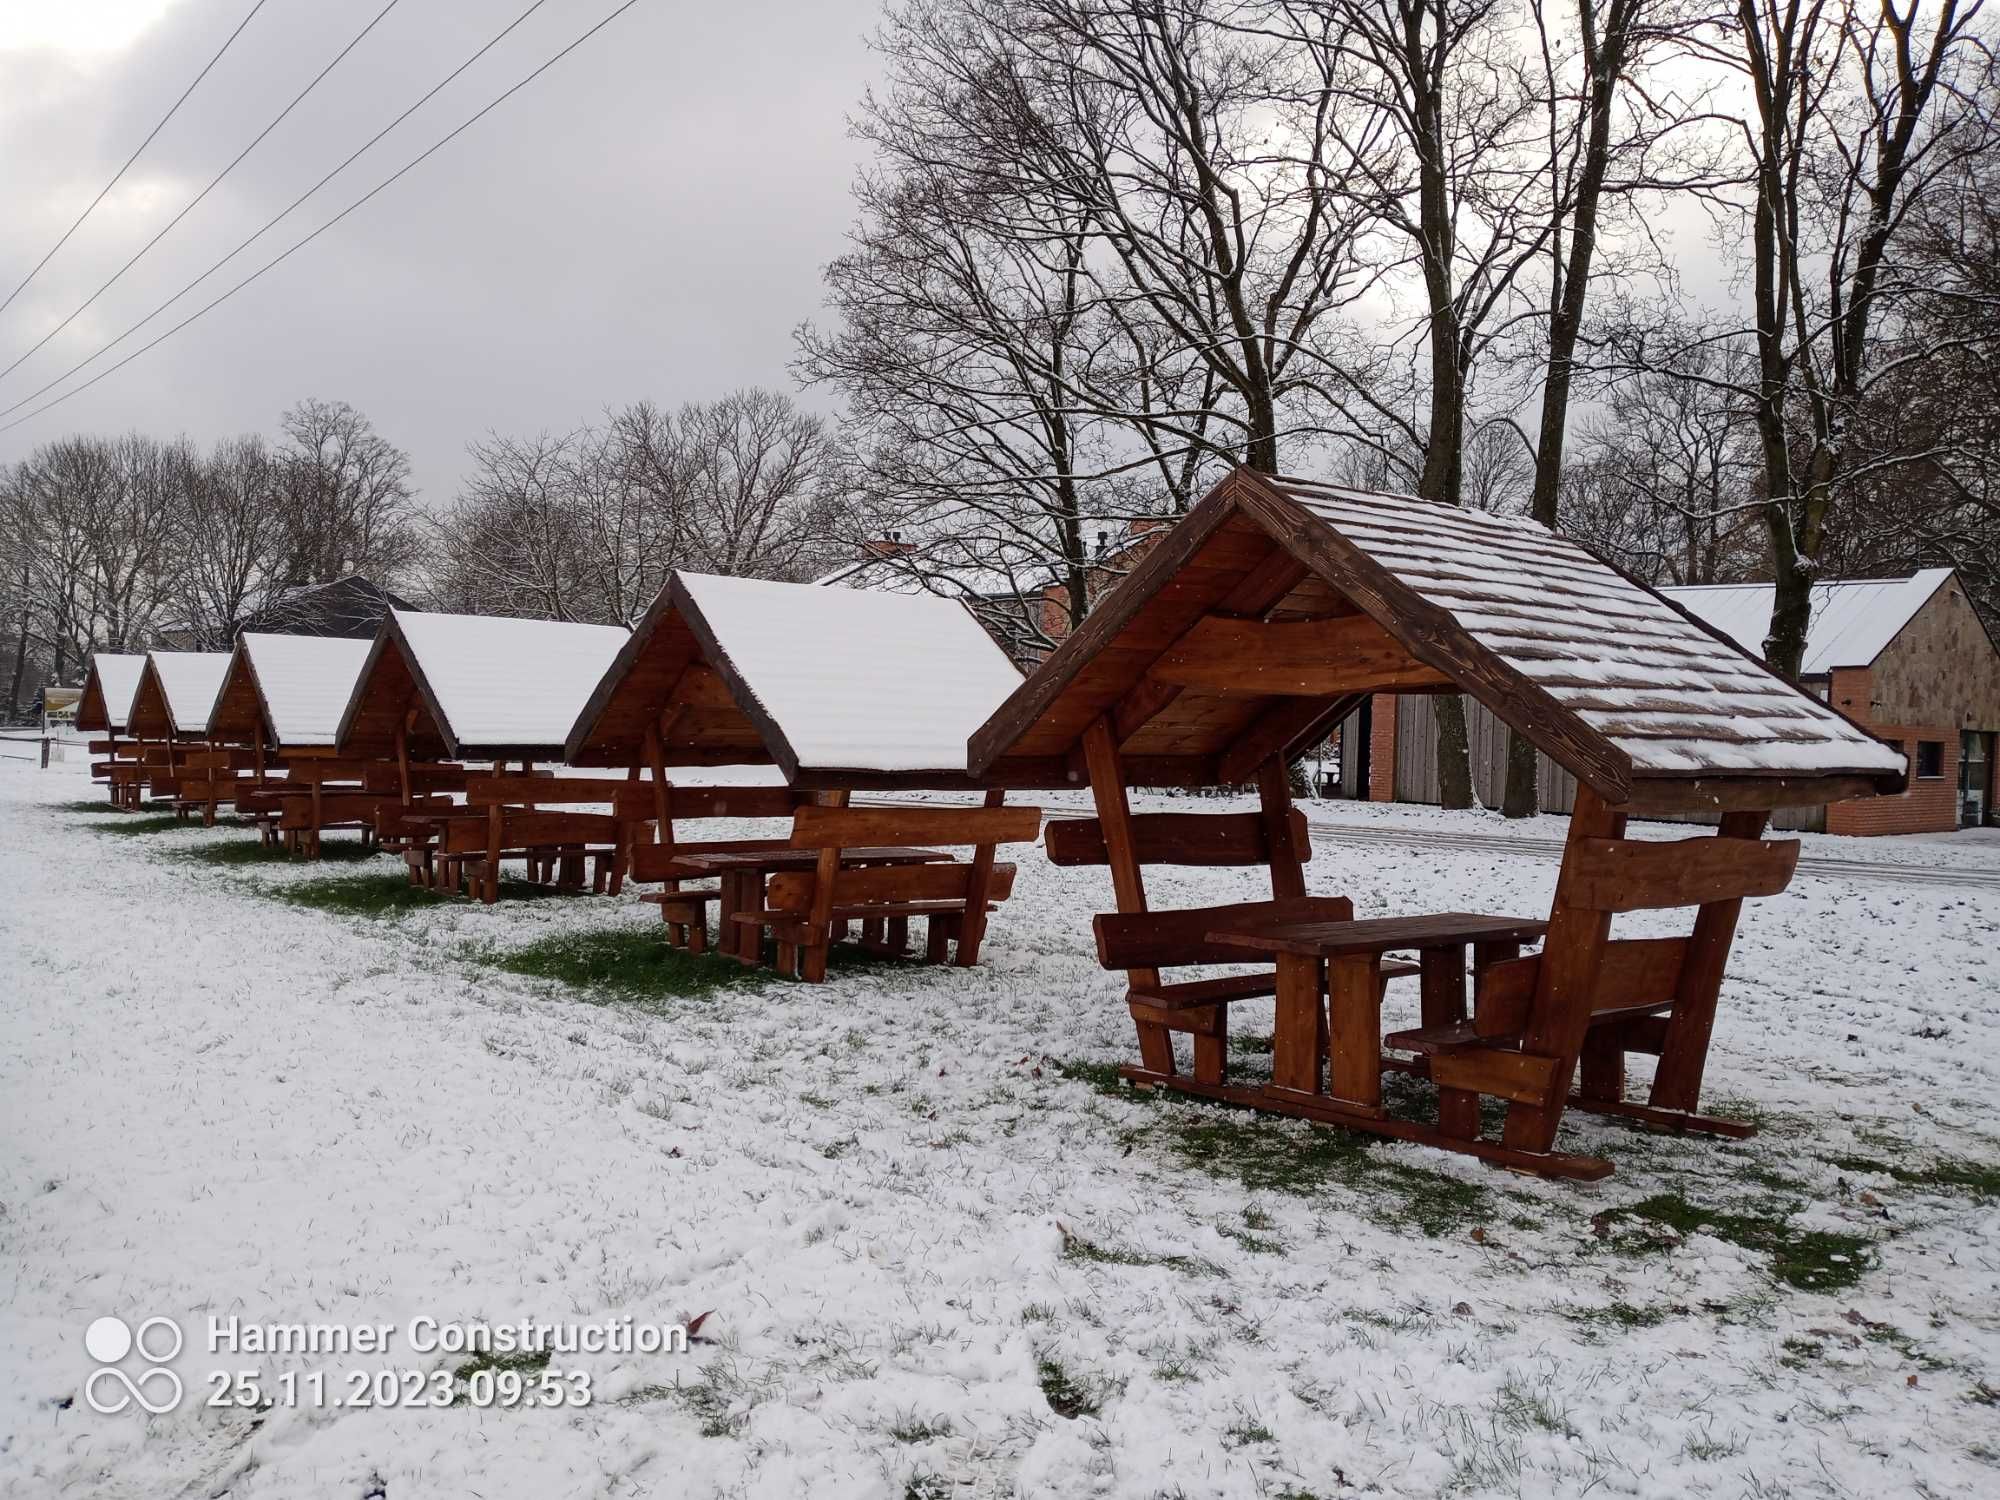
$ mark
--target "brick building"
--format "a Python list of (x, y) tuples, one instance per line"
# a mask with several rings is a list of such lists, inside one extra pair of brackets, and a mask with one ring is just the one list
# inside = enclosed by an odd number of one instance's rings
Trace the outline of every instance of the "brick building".
[[(1773, 826), (1862, 835), (1949, 831), (1957, 827), (2000, 824), (2000, 787), (1996, 787), (1996, 731), (2000, 731), (2000, 649), (1977, 617), (1955, 572), (1932, 568), (1905, 579), (1836, 581), (1816, 588), (1801, 684), (1872, 734), (1897, 745), (1909, 759), (1909, 788), (1904, 794), (1781, 812)], [(1379, 695), (1342, 730), (1345, 794), (1377, 800), (1438, 801), (1432, 699)], [(1738, 584), (1664, 589), (1663, 593), (1754, 654), (1760, 654), (1771, 615), (1772, 584)], [(1498, 806), (1505, 783), (1506, 731), (1480, 705), (1468, 699), (1468, 727), (1476, 793), (1484, 805)], [(1540, 804), (1549, 811), (1567, 811), (1575, 784), (1543, 756), (1540, 771)]]

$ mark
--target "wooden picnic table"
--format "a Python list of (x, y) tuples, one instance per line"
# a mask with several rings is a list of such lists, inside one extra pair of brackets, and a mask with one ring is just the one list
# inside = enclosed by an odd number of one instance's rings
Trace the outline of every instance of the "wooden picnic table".
[[(720, 889), (718, 951), (746, 962), (759, 962), (760, 928), (735, 921), (737, 914), (763, 911), (766, 880), (770, 875), (790, 871), (810, 871), (816, 868), (820, 851), (775, 842), (769, 846), (677, 854), (674, 862), (689, 878), (716, 875)], [(941, 850), (896, 846), (844, 848), (841, 852), (842, 867), (887, 866), (951, 862), (952, 854)]]
[[(1380, 957), (1387, 951), (1413, 949), (1419, 952), (1422, 1018), (1425, 1028), (1466, 1022), (1465, 949), (1472, 944), (1477, 967), (1517, 956), (1521, 942), (1540, 939), (1549, 925), (1543, 920), (1465, 913), (1329, 922), (1254, 921), (1210, 930), (1208, 941), (1275, 957), (1277, 987), (1271, 1088), (1273, 1093), (1380, 1119), (1382, 1059)], [(1457, 1089), (1441, 1091), (1440, 1114), (1445, 1128), (1477, 1122), (1477, 1094)], [(1321, 1057), (1329, 1057), (1330, 1088), (1322, 1082)], [(1321, 1006), (1323, 966), (1327, 1007)]]

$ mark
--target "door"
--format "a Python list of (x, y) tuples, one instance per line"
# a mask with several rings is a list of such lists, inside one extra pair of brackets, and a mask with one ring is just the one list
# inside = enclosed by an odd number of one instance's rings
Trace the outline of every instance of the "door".
[(1991, 779), (1995, 736), (1992, 732), (1966, 731), (1962, 737), (1959, 786), (1959, 827), (1979, 827), (1992, 819), (1994, 811), (1990, 804)]

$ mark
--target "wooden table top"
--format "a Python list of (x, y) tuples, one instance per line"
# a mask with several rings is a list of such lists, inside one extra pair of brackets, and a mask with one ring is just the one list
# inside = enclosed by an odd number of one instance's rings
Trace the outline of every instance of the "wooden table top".
[[(675, 857), (675, 864), (708, 873), (747, 870), (800, 870), (814, 868), (820, 852), (816, 849), (774, 846), (769, 848), (686, 853)], [(841, 851), (842, 865), (868, 864), (891, 865), (948, 862), (954, 857), (946, 851), (908, 847), (882, 846), (846, 848)]]
[(1299, 922), (1270, 922), (1217, 929), (1205, 934), (1210, 942), (1270, 953), (1283, 953), (1322, 958), (1375, 954), (1395, 949), (1446, 946), (1470, 942), (1535, 940), (1547, 932), (1547, 920), (1469, 913), (1440, 914), (1345, 921)]

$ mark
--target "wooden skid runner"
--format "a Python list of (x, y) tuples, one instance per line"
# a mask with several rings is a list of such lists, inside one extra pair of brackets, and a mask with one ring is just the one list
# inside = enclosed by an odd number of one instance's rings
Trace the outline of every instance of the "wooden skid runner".
[(1446, 1135), (1436, 1126), (1379, 1115), (1361, 1115), (1341, 1108), (1337, 1103), (1290, 1091), (1238, 1085), (1202, 1083), (1190, 1077), (1157, 1073), (1129, 1064), (1119, 1069), (1120, 1076), (1137, 1086), (1166, 1088), (1247, 1108), (1290, 1115), (1322, 1123), (1469, 1155), (1496, 1166), (1551, 1178), (1580, 1181), (1599, 1181), (1613, 1174), (1613, 1164), (1606, 1158), (1559, 1152), (1533, 1152), (1482, 1139), (1463, 1139)]

